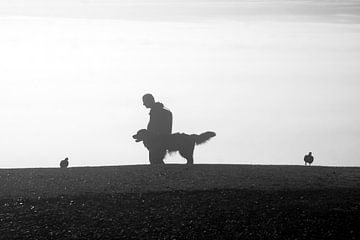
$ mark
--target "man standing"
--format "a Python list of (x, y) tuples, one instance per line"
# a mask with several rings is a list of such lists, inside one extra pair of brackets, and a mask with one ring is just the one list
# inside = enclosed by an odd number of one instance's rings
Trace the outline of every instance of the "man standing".
[[(163, 104), (159, 102), (155, 102), (155, 100), (152, 94), (145, 94), (142, 99), (143, 101), (143, 105), (147, 108), (151, 109), (149, 114), (150, 118), (147, 128), (147, 130), (160, 135), (170, 135), (172, 132), (172, 114), (170, 110), (164, 108)], [(163, 160), (165, 156), (166, 152), (166, 147), (159, 144), (154, 144), (154, 146), (149, 149), (149, 158), (150, 164), (164, 164)]]

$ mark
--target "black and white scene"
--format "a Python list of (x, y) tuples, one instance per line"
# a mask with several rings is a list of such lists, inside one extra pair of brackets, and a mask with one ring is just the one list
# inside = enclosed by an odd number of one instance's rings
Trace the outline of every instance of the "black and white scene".
[(192, 239), (360, 239), (360, 61), (360, 0), (0, 0), (0, 240), (25, 239), (167, 239), (171, 240)]

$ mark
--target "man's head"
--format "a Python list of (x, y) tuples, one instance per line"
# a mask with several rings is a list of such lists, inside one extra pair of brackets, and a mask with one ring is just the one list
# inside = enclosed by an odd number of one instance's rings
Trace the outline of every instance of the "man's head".
[(155, 104), (155, 100), (152, 94), (145, 94), (142, 99), (143, 99), (143, 105), (147, 108), (153, 108), (151, 107)]

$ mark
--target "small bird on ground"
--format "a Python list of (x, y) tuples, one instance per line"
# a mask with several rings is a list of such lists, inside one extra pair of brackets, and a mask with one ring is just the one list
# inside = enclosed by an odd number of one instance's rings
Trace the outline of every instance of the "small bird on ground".
[(314, 160), (314, 157), (312, 156), (312, 152), (309, 152), (309, 154), (304, 156), (305, 167), (308, 163), (309, 165), (310, 166)]
[(69, 164), (68, 158), (66, 158), (60, 162), (60, 168), (67, 168)]

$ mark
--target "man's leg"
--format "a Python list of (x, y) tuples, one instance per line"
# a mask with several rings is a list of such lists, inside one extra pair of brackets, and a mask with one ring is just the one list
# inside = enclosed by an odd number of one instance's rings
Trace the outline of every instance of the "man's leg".
[(158, 148), (154, 148), (156, 149), (150, 149), (149, 152), (149, 158), (150, 164), (164, 164), (163, 160), (166, 154), (166, 149)]

